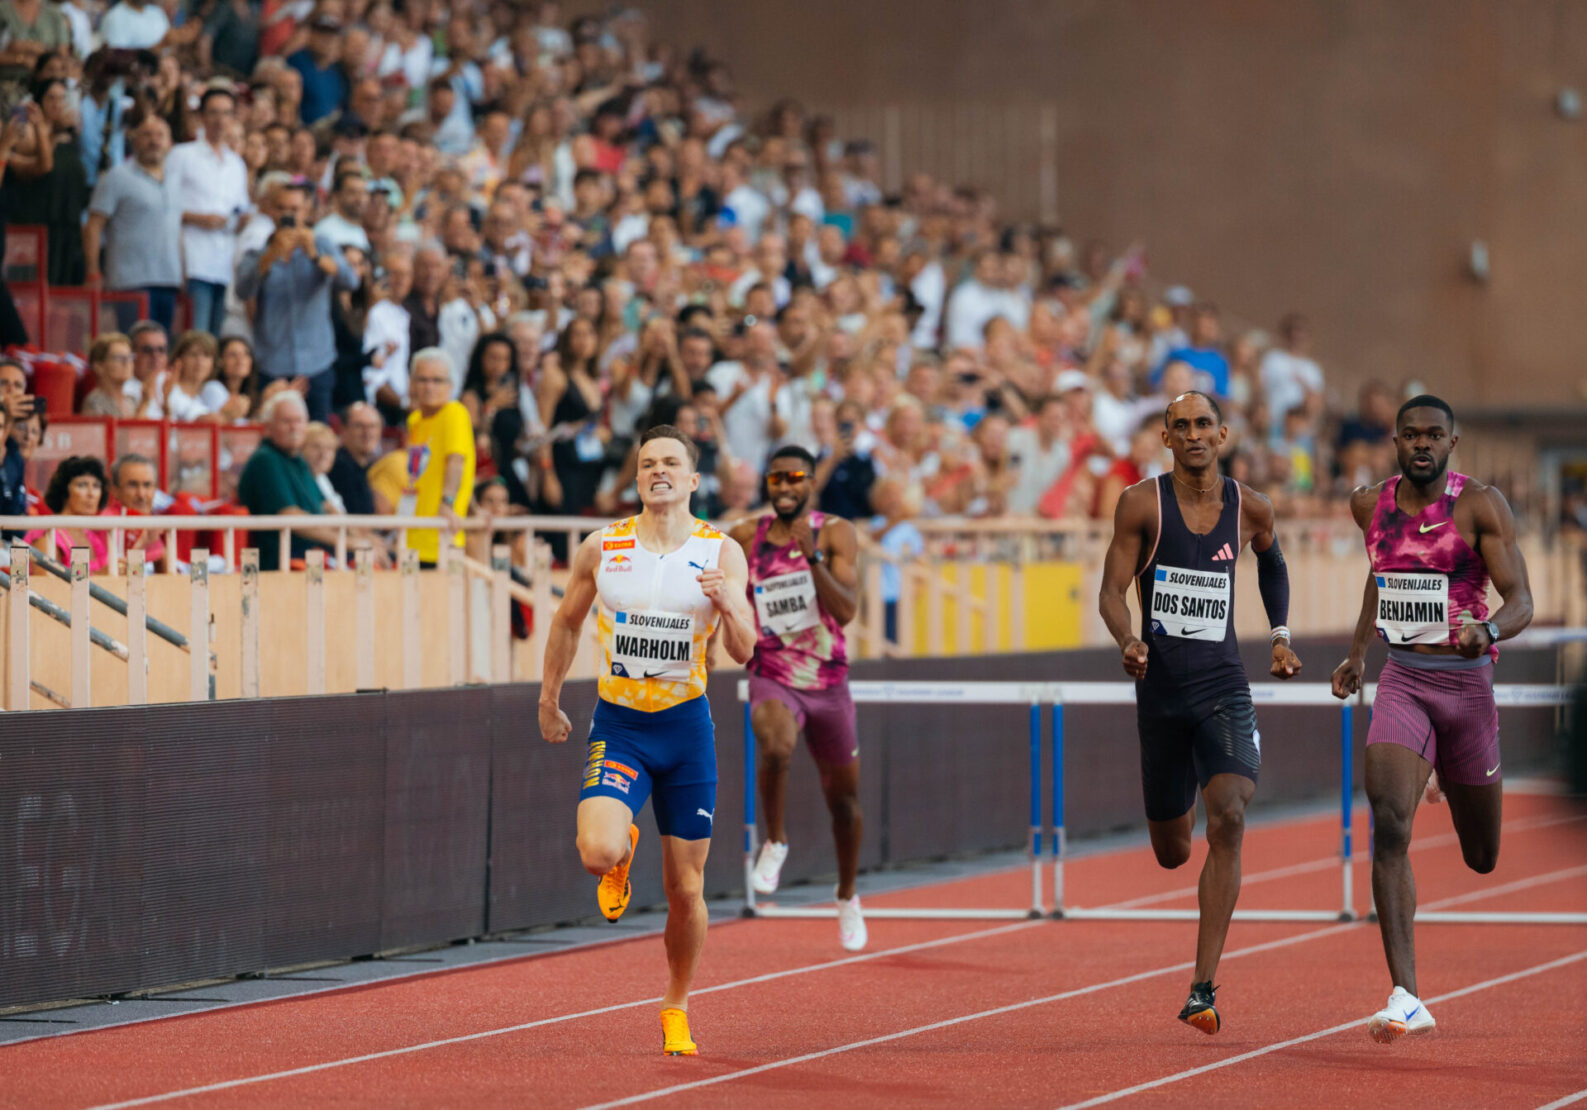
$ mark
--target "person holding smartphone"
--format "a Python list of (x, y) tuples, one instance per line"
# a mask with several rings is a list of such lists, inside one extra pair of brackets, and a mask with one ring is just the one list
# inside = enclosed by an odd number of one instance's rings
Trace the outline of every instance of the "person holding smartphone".
[(310, 419), (324, 420), (329, 416), (335, 377), (336, 348), (332, 320), (332, 290), (358, 288), (359, 278), (339, 248), (327, 239), (319, 238), (302, 222), (307, 200), (304, 189), (285, 182), (272, 189), (267, 201), (276, 212), (275, 227), (263, 247), (245, 252), (237, 268), (236, 288), (239, 299), (255, 301), (254, 329), (258, 367), (265, 381), (304, 378)]

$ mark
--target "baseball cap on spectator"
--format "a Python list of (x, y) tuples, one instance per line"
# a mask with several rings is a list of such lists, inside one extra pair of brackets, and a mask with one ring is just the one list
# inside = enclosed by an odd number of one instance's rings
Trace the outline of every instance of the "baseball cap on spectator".
[(1195, 302), (1194, 294), (1188, 287), (1181, 285), (1175, 285), (1166, 290), (1163, 296), (1163, 303), (1175, 307), (1188, 307)]
[(1063, 370), (1057, 377), (1054, 386), (1054, 393), (1063, 394), (1076, 389), (1091, 389), (1092, 384), (1090, 378), (1082, 371), (1075, 369)]
[(319, 32), (340, 33), (343, 27), (340, 19), (331, 14), (323, 13), (314, 17), (309, 24), (309, 30)]

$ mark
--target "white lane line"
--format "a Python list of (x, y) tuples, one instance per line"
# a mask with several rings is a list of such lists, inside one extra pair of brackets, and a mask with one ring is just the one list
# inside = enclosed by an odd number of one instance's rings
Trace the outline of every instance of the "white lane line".
[[(795, 1065), (989, 1017), (998, 1016), (1131, 984), (1166, 974), (1194, 969), (1194, 962), (1188, 961), (1050, 995), (956, 1017), (860, 1041), (845, 1044), (733, 1072), (589, 1106), (582, 1110), (610, 1110)], [(1223, 959), (1228, 960), (1331, 935), (1360, 927), (1360, 922), (1333, 926), (1225, 953)]]
[[(1340, 867), (1340, 856), (1336, 853), (1306, 862), (1253, 873), (1242, 878), (1242, 889), (1259, 883)], [(1502, 830), (1506, 836), (1548, 827), (1587, 820), (1587, 816), (1574, 814), (1524, 818), (1504, 823)], [(1198, 887), (1194, 885), (1107, 905), (1100, 908), (1113, 909), (1136, 908), (1198, 895)], [(1457, 844), (1458, 836), (1452, 832), (1413, 841), (1409, 850), (1415, 852)], [(1356, 857), (1358, 861), (1370, 864), (1370, 856), (1363, 852)], [(1262, 829), (1249, 830), (1252, 836), (1260, 836)], [(1332, 829), (1337, 834), (1337, 825)]]
[(1431, 911), (1482, 900), (1539, 886), (1546, 885), (1587, 874), (1587, 865), (1535, 875), (1507, 883), (1441, 899), (1417, 908)]
[[(89, 1110), (119, 1110), (225, 1090), (464, 1043), (659, 1003), (661, 995), (447, 1038), (272, 1072), (95, 1106)], [(694, 990), (691, 997), (725, 991), (795, 976), (958, 943), (997, 936), (1043, 924), (1040, 920), (1015, 923), (820, 963), (791, 968)]]
[[(1237, 1055), (1222, 1060), (1105, 1094), (1082, 1102), (1067, 1105), (1061, 1110), (1081, 1110), (1111, 1102), (1274, 1052), (1350, 1030), (1361, 1028), (1369, 1018), (1361, 1017), (1335, 1026)], [(1424, 1000), (1430, 1005), (1454, 999), (1564, 967), (1587, 958), (1587, 949), (1567, 956)]]
[(1538, 1108), (1538, 1110), (1561, 1110), (1565, 1107), (1587, 1100), (1587, 1089), (1575, 1093), (1549, 1103)]

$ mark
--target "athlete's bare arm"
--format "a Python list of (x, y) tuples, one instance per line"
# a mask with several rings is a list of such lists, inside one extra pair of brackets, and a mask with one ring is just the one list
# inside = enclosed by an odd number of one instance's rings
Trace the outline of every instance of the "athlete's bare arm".
[(1147, 667), (1147, 646), (1132, 632), (1126, 593), (1139, 571), (1144, 546), (1151, 538), (1156, 519), (1154, 479), (1129, 487), (1122, 495), (1115, 510), (1115, 530), (1105, 558), (1098, 604), (1100, 616), (1121, 650), (1123, 666), (1128, 676), (1137, 679), (1143, 678)]
[[(1268, 552), (1277, 541), (1275, 530), (1275, 514), (1270, 498), (1241, 483), (1242, 536), (1247, 537), (1254, 553)], [(1301, 672), (1302, 664), (1291, 648), (1288, 637), (1273, 641), (1270, 674), (1281, 679), (1288, 679)], [(1287, 606), (1287, 586), (1285, 586), (1284, 602)], [(1287, 575), (1287, 570), (1280, 565), (1279, 570)]]
[[(1369, 563), (1361, 606), (1348, 657), (1336, 667), (1332, 676), (1332, 691), (1335, 697), (1342, 699), (1350, 697), (1360, 690), (1364, 674), (1366, 650), (1373, 636), (1377, 603), (1376, 580)], [(1364, 533), (1368, 529), (1382, 487), (1381, 483), (1371, 487), (1357, 487), (1351, 494), (1350, 505), (1352, 516)]]
[[(1461, 497), (1471, 496), (1477, 542), (1476, 549), (1483, 560), (1495, 590), (1503, 602), (1489, 617), (1498, 628), (1500, 640), (1516, 636), (1531, 623), (1534, 614), (1533, 601), (1526, 564), (1517, 542), (1513, 514), (1504, 496), (1493, 486), (1482, 486), (1474, 491), (1469, 484)], [(1475, 658), (1487, 650), (1489, 643), (1487, 631), (1479, 624), (1471, 624), (1462, 629), (1457, 644), (1460, 654), (1468, 658)]]
[(702, 591), (720, 613), (719, 628), (723, 645), (731, 658), (742, 665), (752, 656), (759, 629), (747, 598), (748, 569), (744, 551), (737, 543), (721, 545), (718, 567), (702, 571), (698, 578)]
[(584, 539), (575, 555), (563, 600), (549, 624), (539, 705), (539, 720), (544, 738), (551, 743), (563, 743), (571, 733), (571, 722), (559, 706), (560, 690), (576, 654), (583, 624), (597, 596), (596, 573), (601, 557), (602, 534), (597, 531)]
[[(825, 562), (811, 565), (812, 578), (820, 605), (842, 625), (847, 626), (857, 613), (859, 599), (856, 532), (851, 522), (833, 517), (827, 519), (819, 533), (819, 545), (825, 553)], [(794, 539), (804, 547), (809, 541), (801, 537), (800, 524), (804, 530), (804, 537), (809, 535), (808, 518), (802, 518), (794, 524)]]

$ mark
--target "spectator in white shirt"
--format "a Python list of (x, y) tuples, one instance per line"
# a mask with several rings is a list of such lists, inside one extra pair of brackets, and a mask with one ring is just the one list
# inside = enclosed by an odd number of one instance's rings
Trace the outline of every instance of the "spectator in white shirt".
[(363, 171), (358, 168), (346, 168), (337, 172), (331, 200), (333, 210), (314, 226), (315, 235), (326, 239), (341, 248), (355, 247), (367, 254), (370, 250), (370, 241), (363, 225), (364, 210), (369, 200), (368, 186)]
[(205, 386), (212, 377), (218, 349), (215, 339), (207, 333), (191, 329), (180, 337), (174, 349), (175, 370), (169, 379), (164, 403), (167, 418), (174, 421), (190, 423), (202, 420), (214, 412), (205, 394)]
[(147, 0), (122, 0), (107, 12), (101, 24), (100, 29), (105, 45), (117, 49), (153, 49), (163, 41), (170, 29), (169, 18), (160, 6)]
[(413, 255), (411, 250), (398, 249), (387, 255), (385, 280), (381, 298), (369, 311), (364, 336), (365, 369), (363, 374), (366, 399), (380, 410), (388, 423), (400, 425), (408, 406), (408, 364), (410, 352), (410, 315), (404, 305), (413, 288)]
[(787, 195), (783, 205), (789, 214), (803, 214), (818, 225), (824, 220), (825, 209), (819, 192), (811, 182), (808, 156), (800, 149), (789, 154), (782, 168), (782, 191)]
[(946, 293), (946, 279), (941, 265), (924, 245), (915, 245), (905, 251), (900, 264), (899, 283), (908, 287), (922, 310), (912, 332), (911, 341), (916, 348), (928, 349), (936, 347)]
[(140, 418), (159, 419), (164, 415), (163, 403), (168, 375), (169, 347), (166, 330), (153, 320), (143, 320), (134, 325), (129, 331), (134, 361), (132, 378), (124, 384), (123, 390), (132, 400), (140, 405)]
[(816, 253), (810, 264), (812, 283), (817, 290), (824, 291), (841, 273), (848, 246), (842, 229), (834, 225), (824, 225), (817, 234)]
[(731, 224), (743, 229), (746, 240), (753, 243), (760, 238), (763, 226), (772, 213), (772, 205), (759, 191), (749, 184), (740, 165), (730, 158), (723, 163), (721, 175), (723, 198), (722, 206), (724, 214), (729, 214)]
[(1126, 362), (1117, 356), (1108, 360), (1101, 374), (1102, 389), (1095, 394), (1092, 412), (1092, 422), (1097, 432), (1109, 445), (1115, 457), (1123, 457), (1129, 453), (1131, 442), (1145, 412), (1142, 401), (1133, 394), (1132, 374)]
[(955, 288), (947, 301), (945, 346), (952, 348), (964, 347), (979, 351), (983, 346), (985, 325), (992, 319), (1000, 316), (1009, 320), (1020, 331), (1024, 331), (1029, 321), (1030, 303), (1027, 295), (1007, 287), (1008, 268), (997, 251), (987, 250), (977, 256), (972, 278)]
[(1066, 403), (1061, 395), (1053, 394), (1042, 398), (1037, 407), (1035, 424), (1012, 428), (1007, 437), (1009, 460), (1015, 472), (1014, 483), (1007, 496), (1008, 511), (1013, 514), (1032, 515), (1043, 495), (1070, 466), (1071, 456), (1067, 433)]
[(873, 144), (869, 140), (861, 139), (850, 142), (845, 149), (845, 172), (842, 179), (845, 199), (849, 208), (856, 211), (864, 207), (881, 204), (884, 198), (881, 188), (876, 182), (879, 167), (877, 153)]
[(754, 253), (755, 266), (739, 276), (730, 287), (728, 296), (729, 304), (735, 307), (742, 307), (747, 293), (754, 286), (764, 282), (771, 288), (777, 309), (787, 305), (791, 296), (791, 286), (784, 274), (787, 264), (786, 245), (783, 237), (775, 233), (766, 233), (757, 242)]
[(1291, 313), (1283, 318), (1278, 327), (1280, 345), (1269, 350), (1260, 362), (1259, 375), (1268, 410), (1273, 417), (1271, 424), (1275, 440), (1282, 436), (1282, 416), (1297, 408), (1304, 408), (1314, 413), (1320, 410), (1324, 380), (1320, 367), (1308, 354), (1310, 331), (1306, 318), (1298, 313)]
[(252, 205), (248, 190), (248, 173), (242, 158), (223, 143), (223, 136), (235, 113), (235, 97), (223, 88), (212, 88), (203, 94), (200, 108), (204, 138), (173, 147), (165, 162), (168, 186), (175, 190), (182, 210), (182, 241), (188, 293), (193, 303), (193, 326), (218, 337), (226, 317), (226, 293), (234, 275), (237, 227)]
[(787, 423), (779, 413), (793, 398), (779, 406), (779, 396), (785, 385), (785, 374), (775, 360), (776, 333), (771, 323), (763, 321), (749, 327), (743, 336), (744, 352), (742, 361), (723, 361), (712, 367), (705, 377), (721, 400), (722, 418), (729, 449), (734, 458), (746, 461), (759, 473), (764, 467), (773, 444), (781, 440)]

